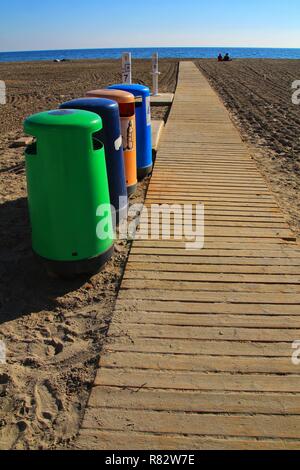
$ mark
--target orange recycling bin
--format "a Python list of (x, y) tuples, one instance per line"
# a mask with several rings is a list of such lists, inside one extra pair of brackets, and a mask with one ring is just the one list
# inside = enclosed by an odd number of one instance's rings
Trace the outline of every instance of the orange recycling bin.
[(137, 170), (136, 147), (136, 132), (135, 109), (135, 98), (133, 94), (124, 91), (113, 89), (99, 89), (87, 92), (85, 96), (100, 98), (104, 98), (116, 101), (119, 106), (123, 145), (126, 181), (127, 191), (128, 195), (132, 195), (135, 191), (137, 186)]

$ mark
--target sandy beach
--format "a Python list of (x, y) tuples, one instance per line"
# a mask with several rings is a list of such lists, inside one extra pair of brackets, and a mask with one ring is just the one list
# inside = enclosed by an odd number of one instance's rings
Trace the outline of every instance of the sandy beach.
[(292, 104), (292, 83), (300, 78), (300, 60), (257, 60), (247, 59), (226, 63), (204, 60), (196, 61), (199, 67), (219, 94), (231, 114), (233, 120), (239, 128), (244, 139), (248, 144), (253, 157), (275, 196), (292, 229), (298, 234), (300, 233), (300, 138), (300, 105)]
[[(106, 334), (130, 245), (125, 242), (118, 243), (114, 256), (102, 272), (90, 279), (82, 278), (71, 281), (50, 279), (31, 254), (30, 230), (27, 209), (23, 148), (11, 148), (11, 144), (23, 135), (22, 120), (31, 113), (54, 108), (60, 103), (72, 98), (83, 96), (86, 91), (121, 81), (120, 61), (79, 61), (62, 63), (42, 63), (0, 64), (0, 77), (6, 81), (8, 92), (8, 104), (0, 107), (1, 213), (2, 241), (0, 250), (1, 266), (1, 316), (0, 339), (4, 339), (7, 347), (7, 366), (1, 367), (0, 376), (1, 409), (0, 414), (0, 448), (50, 448), (67, 445), (76, 436), (93, 379), (103, 340)], [(171, 92), (175, 90), (177, 73), (177, 61), (162, 61), (160, 90)], [(152, 80), (149, 61), (135, 61), (133, 79), (139, 83), (150, 85)], [(137, 194), (132, 198), (132, 203), (143, 202), (148, 180), (138, 184)], [(161, 120), (167, 116), (168, 108), (160, 107), (153, 109), (152, 116)]]
[[(2, 235), (0, 252), (1, 294), (0, 339), (5, 341), (7, 348), (7, 364), (0, 369), (0, 449), (38, 449), (71, 448), (78, 431), (94, 377), (95, 371), (113, 312), (115, 300), (131, 243), (118, 242), (114, 256), (102, 272), (92, 277), (66, 281), (48, 278), (31, 253), (30, 230), (27, 209), (23, 148), (11, 148), (14, 141), (23, 135), (22, 121), (28, 114), (56, 107), (60, 102), (83, 95), (86, 90), (107, 85), (121, 80), (119, 61), (93, 61), (0, 64), (0, 78), (6, 81), (8, 92), (8, 104), (0, 107), (0, 137), (1, 219)], [(291, 83), (300, 78), (300, 62), (289, 60), (238, 60), (231, 63), (217, 63), (213, 60), (197, 60), (197, 64), (223, 99), (269, 186), (274, 193), (294, 233), (300, 233), (300, 203), (299, 194), (300, 172), (300, 107), (291, 103)], [(160, 91), (173, 92), (176, 86), (178, 64), (177, 60), (160, 60)], [(150, 61), (137, 60), (134, 64), (133, 81), (151, 86)], [(133, 202), (143, 202), (146, 193), (148, 181), (141, 182)], [(167, 119), (168, 108), (153, 108), (152, 117), (160, 119)]]

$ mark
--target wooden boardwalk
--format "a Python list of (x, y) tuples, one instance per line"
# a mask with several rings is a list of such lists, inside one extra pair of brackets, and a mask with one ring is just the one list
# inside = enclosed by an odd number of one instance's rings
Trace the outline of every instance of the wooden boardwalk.
[(106, 345), (85, 415), (78, 443), (78, 447), (107, 449), (300, 449), (300, 367), (292, 364), (292, 343), (300, 338), (300, 250), (263, 178), (258, 171), (221, 101), (192, 62), (182, 62), (180, 66), (179, 78), (173, 106), (164, 133), (146, 200), (147, 207), (153, 203), (193, 203), (202, 201), (205, 205), (205, 249), (187, 252), (182, 241), (135, 241), (130, 254)]

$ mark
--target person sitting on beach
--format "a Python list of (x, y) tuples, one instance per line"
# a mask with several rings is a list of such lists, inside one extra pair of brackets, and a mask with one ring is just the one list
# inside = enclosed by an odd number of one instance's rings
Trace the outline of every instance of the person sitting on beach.
[(223, 57), (221, 53), (220, 53), (218, 57), (218, 62), (222, 62), (223, 61)]
[(227, 52), (224, 57), (223, 61), (231, 61), (232, 60)]

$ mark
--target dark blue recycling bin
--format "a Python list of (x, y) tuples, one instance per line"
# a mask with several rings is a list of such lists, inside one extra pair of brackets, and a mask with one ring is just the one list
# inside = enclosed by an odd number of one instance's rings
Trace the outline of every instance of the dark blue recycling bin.
[(128, 204), (123, 152), (122, 140), (120, 126), (119, 108), (117, 103), (111, 100), (99, 98), (79, 98), (61, 104), (59, 108), (68, 109), (79, 109), (93, 112), (99, 115), (102, 119), (103, 129), (99, 131), (99, 139), (104, 143), (107, 172), (110, 196), (110, 201), (115, 210), (117, 226), (127, 215), (127, 208)]
[(136, 123), (137, 154), (137, 173), (138, 179), (142, 179), (150, 173), (152, 169), (152, 145), (151, 122), (150, 99), (150, 92), (149, 88), (143, 85), (135, 84), (119, 84), (108, 87), (111, 88), (118, 89), (132, 93), (136, 99), (135, 103)]

